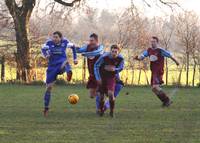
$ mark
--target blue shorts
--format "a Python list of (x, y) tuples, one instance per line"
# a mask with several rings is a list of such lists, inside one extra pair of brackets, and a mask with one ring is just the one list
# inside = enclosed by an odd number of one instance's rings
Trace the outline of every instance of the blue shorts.
[(71, 67), (68, 63), (65, 67), (65, 69), (61, 70), (62, 63), (60, 64), (48, 66), (46, 73), (46, 84), (52, 83), (52, 82), (56, 81), (58, 75), (60, 75), (64, 73), (64, 72), (69, 73), (67, 72), (71, 72)]

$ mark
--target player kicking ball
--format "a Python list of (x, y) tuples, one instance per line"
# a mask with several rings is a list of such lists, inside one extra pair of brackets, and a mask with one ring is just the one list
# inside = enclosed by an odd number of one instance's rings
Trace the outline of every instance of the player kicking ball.
[(163, 107), (169, 107), (172, 103), (172, 102), (166, 94), (162, 89), (160, 86), (165, 82), (163, 82), (164, 66), (164, 58), (166, 57), (171, 59), (175, 62), (177, 66), (179, 65), (178, 61), (175, 59), (169, 51), (165, 50), (159, 46), (159, 39), (156, 37), (152, 37), (151, 40), (151, 47), (144, 51), (140, 56), (136, 56), (135, 59), (138, 60), (142, 60), (146, 57), (149, 57), (150, 61), (151, 77), (151, 84), (152, 90), (157, 97), (161, 100)]
[(48, 60), (48, 67), (46, 73), (46, 91), (44, 95), (44, 112), (43, 110), (44, 116), (47, 116), (49, 110), (49, 106), (51, 95), (52, 88), (56, 80), (58, 75), (63, 74), (65, 71), (67, 74), (67, 81), (70, 81), (72, 76), (72, 72), (71, 67), (68, 62), (66, 52), (66, 48), (71, 48), (73, 52), (74, 65), (78, 63), (77, 60), (76, 50), (72, 43), (70, 43), (67, 39), (63, 38), (62, 33), (58, 31), (56, 31), (55, 33), (54, 31), (52, 38), (47, 41), (42, 49), (42, 53), (44, 57)]
[(116, 45), (112, 45), (111, 47), (111, 51), (108, 53), (106, 53), (100, 57), (97, 61), (94, 66), (95, 77), (97, 81), (99, 86), (100, 98), (100, 111), (99, 115), (102, 116), (103, 116), (105, 110), (104, 109), (104, 102), (105, 96), (106, 94), (109, 98), (110, 108), (110, 116), (113, 117), (114, 115), (115, 102), (115, 98), (114, 94), (116, 82), (116, 74), (122, 71), (124, 67), (124, 58), (119, 54), (120, 52), (120, 48)]

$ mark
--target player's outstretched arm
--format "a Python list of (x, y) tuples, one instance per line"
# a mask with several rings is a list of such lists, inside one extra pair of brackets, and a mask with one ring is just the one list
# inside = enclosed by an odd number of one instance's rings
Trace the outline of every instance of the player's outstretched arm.
[(103, 45), (99, 45), (97, 50), (96, 50), (89, 52), (83, 52), (82, 55), (86, 57), (95, 56), (97, 56), (103, 54), (104, 50), (104, 46)]
[(172, 55), (170, 51), (163, 49), (161, 49), (161, 54), (165, 57), (172, 59), (172, 61), (174, 61), (178, 67), (179, 63)]
[(147, 50), (143, 51), (143, 53), (141, 55), (134, 57), (134, 59), (140, 61), (144, 59), (144, 58), (149, 56), (148, 51)]
[(179, 62), (173, 57), (170, 58), (175, 62), (177, 66), (179, 66)]
[(78, 65), (77, 54), (76, 49), (74, 45), (73, 47), (71, 47), (73, 54), (73, 58), (75, 66), (77, 63)]
[(104, 59), (102, 55), (96, 62), (94, 66), (94, 71), (95, 77), (98, 83), (101, 84), (100, 70), (100, 66), (104, 63)]
[(76, 52), (79, 53), (87, 52), (87, 45), (85, 45), (81, 47), (76, 47)]

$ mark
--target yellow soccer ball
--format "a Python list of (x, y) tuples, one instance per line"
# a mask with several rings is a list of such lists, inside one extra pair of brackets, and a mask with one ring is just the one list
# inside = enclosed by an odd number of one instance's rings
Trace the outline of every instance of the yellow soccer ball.
[(72, 94), (68, 96), (68, 102), (71, 104), (77, 104), (77, 103), (79, 100), (79, 96), (76, 94)]

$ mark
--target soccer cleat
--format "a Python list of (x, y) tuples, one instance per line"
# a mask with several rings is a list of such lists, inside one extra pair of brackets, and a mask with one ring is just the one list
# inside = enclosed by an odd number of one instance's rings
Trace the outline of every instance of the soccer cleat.
[(99, 115), (101, 118), (104, 114), (104, 111), (99, 111)]
[(47, 117), (48, 115), (49, 108), (45, 108), (43, 112), (44, 117)]
[(100, 112), (99, 115), (101, 117), (103, 117), (104, 113), (105, 112)]
[(99, 115), (100, 115), (100, 110), (96, 110), (96, 114)]
[(164, 107), (168, 107), (174, 102), (170, 100), (169, 101), (165, 103), (164, 102), (162, 106)]
[(68, 71), (70, 72), (67, 72), (67, 80), (68, 82), (71, 81), (72, 77), (72, 71)]
[(114, 117), (114, 113), (112, 112), (110, 112), (110, 117), (113, 118)]

